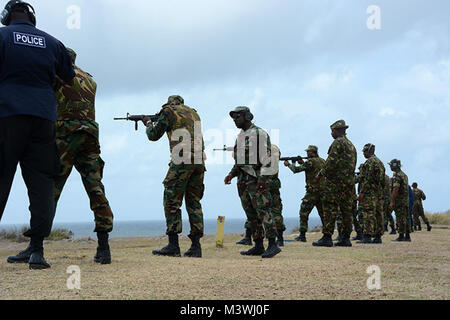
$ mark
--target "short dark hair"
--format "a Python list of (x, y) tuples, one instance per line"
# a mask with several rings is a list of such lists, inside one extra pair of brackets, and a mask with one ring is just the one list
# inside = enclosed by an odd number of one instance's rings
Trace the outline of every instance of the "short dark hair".
[(417, 187), (418, 185), (415, 181), (412, 185), (413, 187)]

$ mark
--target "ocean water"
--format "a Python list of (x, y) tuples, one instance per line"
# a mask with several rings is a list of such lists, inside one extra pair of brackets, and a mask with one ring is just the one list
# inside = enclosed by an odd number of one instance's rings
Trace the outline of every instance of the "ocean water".
[[(134, 237), (156, 236), (165, 234), (166, 228), (165, 221), (115, 221), (114, 230), (111, 234), (111, 237), (119, 238)], [(74, 234), (74, 238), (91, 237), (95, 239), (96, 235), (93, 231), (94, 227), (94, 222), (84, 222), (82, 223), (56, 223), (53, 225), (53, 229), (57, 229), (62, 228), (71, 230)], [(245, 221), (244, 219), (225, 219), (225, 234), (243, 233)], [(205, 234), (212, 235), (216, 234), (217, 224), (217, 220), (208, 219), (204, 221), (205, 225)], [(288, 233), (292, 232), (294, 228), (298, 228), (299, 224), (299, 218), (284, 218)], [(310, 218), (309, 227), (313, 228), (321, 225), (320, 219), (314, 216)], [(4, 225), (0, 224), (0, 230), (20, 229), (25, 225)], [(183, 234), (188, 234), (190, 229), (187, 219), (183, 219)]]

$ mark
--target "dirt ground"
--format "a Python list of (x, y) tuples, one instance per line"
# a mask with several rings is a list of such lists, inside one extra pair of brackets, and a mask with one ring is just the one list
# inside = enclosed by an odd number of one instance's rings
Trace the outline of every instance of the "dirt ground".
[[(383, 245), (366, 245), (356, 244), (351, 248), (313, 248), (311, 242), (320, 238), (321, 234), (309, 234), (308, 243), (288, 242), (280, 255), (273, 259), (265, 260), (258, 257), (244, 257), (238, 253), (249, 248), (234, 244), (242, 235), (226, 235), (225, 249), (216, 249), (214, 236), (207, 236), (202, 241), (204, 259), (155, 257), (151, 254), (152, 250), (166, 245), (166, 237), (115, 239), (111, 241), (113, 264), (104, 266), (96, 265), (92, 260), (97, 242), (84, 239), (46, 243), (46, 257), (53, 267), (43, 271), (30, 271), (27, 264), (13, 265), (6, 263), (6, 257), (24, 248), (24, 244), (0, 242), (0, 299), (174, 299), (178, 300), (193, 299), (222, 300), (243, 299), (288, 300), (319, 299), (450, 299), (450, 229), (436, 227), (430, 232), (416, 232), (412, 234), (413, 243), (393, 243), (394, 236), (385, 235)], [(81, 290), (68, 290), (67, 285), (67, 268), (73, 265), (79, 266), (81, 273)], [(368, 273), (367, 267), (377, 265), (381, 271), (381, 290), (371, 290), (367, 288)], [(182, 250), (188, 250), (189, 240), (185, 237), (180, 243)], [(292, 239), (295, 235), (286, 237)]]

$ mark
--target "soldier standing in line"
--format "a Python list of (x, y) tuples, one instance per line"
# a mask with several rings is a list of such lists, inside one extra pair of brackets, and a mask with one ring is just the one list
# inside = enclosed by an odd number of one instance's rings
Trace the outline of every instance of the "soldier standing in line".
[(395, 221), (392, 215), (392, 213), (389, 209), (389, 205), (391, 198), (391, 180), (390, 178), (386, 173), (385, 178), (385, 186), (383, 190), (383, 200), (384, 222), (385, 226), (384, 224), (385, 231), (388, 231), (388, 223), (391, 228), (390, 234), (395, 236), (396, 232)]
[(410, 224), (409, 207), (409, 191), (408, 178), (406, 174), (401, 170), (401, 160), (393, 159), (389, 164), (391, 169), (394, 173), (394, 174), (391, 180), (391, 199), (389, 207), (390, 211), (395, 211), (396, 219), (398, 224), (398, 228), (399, 236), (395, 241), (404, 241), (411, 242), (410, 233), (411, 228)]
[(419, 190), (418, 185), (416, 182), (412, 184), (412, 187), (414, 195), (413, 213), (414, 221), (414, 229), (418, 231), (422, 231), (420, 219), (421, 217), (422, 219), (427, 226), (427, 231), (431, 231), (432, 228), (426, 216), (425, 216), (423, 207), (422, 200), (426, 200), (426, 196), (424, 192), (420, 189)]
[(201, 120), (196, 110), (185, 105), (182, 97), (176, 95), (168, 98), (168, 102), (162, 108), (158, 121), (154, 124), (149, 117), (144, 117), (143, 121), (147, 128), (146, 132), (150, 141), (158, 141), (166, 132), (170, 143), (171, 161), (167, 175), (163, 183), (165, 188), (163, 201), (167, 227), (166, 233), (169, 238), (169, 245), (159, 250), (154, 250), (152, 254), (156, 255), (177, 257), (181, 256), (179, 244), (179, 236), (182, 232), (182, 221), (181, 208), (184, 197), (186, 201), (186, 209), (188, 213), (191, 230), (189, 236), (192, 244), (189, 250), (184, 253), (184, 257), (202, 258), (202, 251), (200, 241), (204, 234), (204, 226), (202, 206), (200, 202), (204, 194), (204, 175), (206, 171), (205, 164), (204, 143), (201, 128)]
[(306, 193), (302, 201), (302, 202), (299, 214), (300, 218), (300, 235), (296, 239), (297, 241), (306, 242), (306, 233), (308, 230), (308, 224), (309, 216), (315, 206), (323, 225), (324, 225), (322, 203), (322, 193), (321, 182), (316, 179), (318, 174), (325, 164), (325, 160), (319, 157), (317, 146), (310, 145), (306, 150), (309, 159), (305, 162), (300, 159), (299, 162), (300, 166), (296, 166), (295, 164), (291, 164), (287, 161), (283, 164), (290, 169), (294, 174), (302, 172), (305, 172), (306, 180)]
[(335, 229), (336, 217), (342, 213), (343, 227), (343, 231), (342, 240), (335, 245), (348, 247), (352, 246), (350, 239), (350, 235), (352, 231), (352, 212), (355, 196), (355, 172), (357, 160), (357, 153), (354, 146), (346, 135), (346, 131), (349, 127), (344, 120), (340, 120), (331, 125), (332, 136), (335, 140), (330, 147), (327, 159), (323, 168), (318, 175), (318, 179), (323, 179), (323, 187), (324, 191), (323, 204), (324, 218), (323, 237), (318, 241), (313, 243), (314, 246), (318, 246), (333, 247), (332, 236)]
[[(384, 230), (382, 203), (381, 197), (385, 181), (385, 168), (382, 162), (375, 156), (375, 145), (371, 144), (366, 144), (363, 149), (364, 155), (367, 160), (364, 164), (362, 168), (360, 179), (361, 188), (360, 189), (358, 201), (362, 204), (364, 215), (364, 224), (363, 239), (357, 243), (374, 243), (381, 244)], [(372, 235), (374, 235), (374, 238), (372, 242)]]
[(90, 205), (95, 217), (95, 229), (98, 239), (98, 248), (94, 259), (96, 263), (111, 264), (111, 257), (109, 243), (109, 234), (113, 229), (113, 214), (105, 194), (105, 189), (102, 183), (104, 162), (100, 156), (99, 131), (99, 126), (95, 119), (95, 100), (97, 85), (90, 74), (84, 71), (75, 64), (77, 54), (72, 49), (68, 48), (76, 74), (73, 85), (61, 85), (56, 93), (58, 112), (58, 120), (56, 124), (56, 139), (62, 167), (60, 173), (55, 179), (55, 211), (65, 184), (74, 166), (81, 175), (83, 184), (90, 200)]
[[(263, 130), (252, 123), (253, 115), (248, 107), (238, 107), (229, 114), (233, 119), (237, 128), (241, 129), (235, 147), (235, 159), (236, 163), (231, 171), (227, 176), (224, 181), (226, 185), (230, 185), (234, 177), (238, 177), (238, 192), (245, 212), (251, 228), (255, 247), (247, 251), (240, 252), (242, 255), (255, 256), (262, 256), (262, 258), (271, 258), (282, 252), (276, 243), (277, 231), (271, 212), (272, 204), (272, 197), (269, 186), (271, 176), (276, 175), (276, 168), (272, 164), (274, 160), (271, 154), (271, 145), (269, 135)], [(264, 237), (268, 238), (269, 244), (266, 251), (263, 243)]]

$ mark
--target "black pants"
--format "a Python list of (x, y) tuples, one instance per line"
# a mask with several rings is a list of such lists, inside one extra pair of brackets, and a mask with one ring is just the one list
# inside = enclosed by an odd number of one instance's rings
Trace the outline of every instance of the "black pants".
[(31, 213), (30, 230), (24, 234), (28, 237), (48, 237), (51, 231), (54, 215), (54, 176), (59, 172), (59, 158), (55, 141), (55, 124), (51, 121), (31, 116), (15, 116), (6, 118), (0, 118), (0, 221), (9, 196), (17, 165), (20, 164), (24, 181), (27, 187), (30, 204), (29, 209)]

